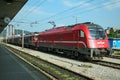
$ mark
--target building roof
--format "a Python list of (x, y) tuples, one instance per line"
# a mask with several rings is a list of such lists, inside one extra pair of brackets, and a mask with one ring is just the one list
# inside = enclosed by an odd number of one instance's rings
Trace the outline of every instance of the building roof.
[(9, 24), (10, 20), (12, 20), (19, 11), (24, 5), (27, 1), (28, 0), (0, 0), (0, 34), (4, 28)]

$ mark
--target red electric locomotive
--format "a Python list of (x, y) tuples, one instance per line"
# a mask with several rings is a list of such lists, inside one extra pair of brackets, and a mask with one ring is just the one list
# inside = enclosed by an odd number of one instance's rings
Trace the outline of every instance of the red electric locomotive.
[(35, 49), (37, 47), (38, 37), (39, 34), (36, 32), (32, 34), (28, 34), (24, 36), (24, 46), (30, 48), (34, 48)]
[(108, 38), (102, 27), (96, 24), (94, 24), (90, 22), (88, 22), (84, 23), (78, 24), (67, 26), (58, 27), (53, 29), (47, 30), (43, 32), (40, 32), (38, 38), (39, 36), (37, 46), (39, 48), (43, 48), (47, 50), (58, 52), (68, 55), (76, 57), (78, 57), (78, 58), (82, 56), (82, 57), (86, 57), (88, 59), (99, 59), (97, 58), (101, 59), (103, 55), (109, 55), (110, 53), (109, 45), (108, 40)]

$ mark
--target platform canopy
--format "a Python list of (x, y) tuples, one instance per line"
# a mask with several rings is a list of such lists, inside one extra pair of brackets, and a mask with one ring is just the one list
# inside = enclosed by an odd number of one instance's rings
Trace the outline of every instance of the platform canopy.
[(19, 11), (25, 4), (28, 0), (0, 0), (0, 34), (2, 31), (9, 23), (15, 16)]

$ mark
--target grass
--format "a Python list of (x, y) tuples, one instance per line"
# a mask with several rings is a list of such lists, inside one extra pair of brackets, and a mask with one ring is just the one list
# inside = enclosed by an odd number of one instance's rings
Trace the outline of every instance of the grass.
[(115, 53), (115, 55), (120, 55), (120, 53)]
[[(43, 60), (41, 60), (39, 56), (34, 57), (24, 52), (16, 50), (10, 47), (8, 48), (12, 49), (16, 54), (20, 55), (20, 56), (28, 61), (32, 64), (40, 68), (49, 73), (53, 75), (59, 79), (68, 80), (78, 80), (82, 78), (78, 75), (73, 74), (61, 69), (61, 68), (56, 67), (55, 65), (51, 65), (51, 64)], [(82, 66), (87, 67), (92, 67), (87, 65), (82, 65)]]
[(116, 55), (120, 55), (120, 50), (118, 51), (114, 51), (114, 53), (112, 54)]

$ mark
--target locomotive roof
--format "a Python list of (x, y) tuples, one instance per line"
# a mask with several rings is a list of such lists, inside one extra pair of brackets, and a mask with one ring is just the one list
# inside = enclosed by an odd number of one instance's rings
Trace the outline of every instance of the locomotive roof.
[(79, 23), (74, 25), (70, 25), (66, 27), (75, 27), (76, 25), (80, 25), (84, 24), (87, 25), (88, 28), (97, 28), (95, 27), (99, 28), (103, 28), (102, 27), (98, 25), (91, 22), (87, 22), (83, 23)]
[(87, 25), (88, 28), (102, 28), (102, 27), (96, 24), (90, 22), (86, 22), (84, 23), (80, 23), (72, 25), (64, 26), (51, 29), (47, 30), (43, 31), (45, 32), (40, 32), (40, 34), (45, 34), (52, 33), (56, 33), (61, 32), (67, 30), (71, 30), (71, 28), (73, 28), (77, 25)]
[(40, 34), (42, 34), (53, 33), (60, 32), (65, 30), (65, 26), (61, 26), (63, 27), (52, 28), (54, 29), (45, 30), (44, 32), (40, 32)]
[(89, 29), (100, 28), (102, 29), (102, 27), (96, 24), (85, 24), (87, 25)]

